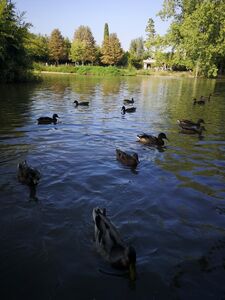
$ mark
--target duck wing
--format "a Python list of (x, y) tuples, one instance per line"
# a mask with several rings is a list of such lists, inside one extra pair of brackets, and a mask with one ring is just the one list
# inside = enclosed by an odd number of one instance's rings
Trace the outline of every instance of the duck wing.
[(147, 144), (156, 144), (158, 140), (156, 136), (155, 138), (154, 136), (143, 133), (144, 134), (137, 135), (137, 136), (139, 140), (139, 141)]

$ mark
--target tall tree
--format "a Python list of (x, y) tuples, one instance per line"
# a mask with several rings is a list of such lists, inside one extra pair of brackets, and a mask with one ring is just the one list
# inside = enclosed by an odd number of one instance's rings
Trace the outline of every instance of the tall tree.
[(66, 49), (63, 36), (59, 30), (60, 29), (54, 29), (51, 34), (48, 45), (50, 58), (52, 60), (58, 65), (59, 61), (64, 61), (66, 56)]
[[(74, 39), (71, 47), (71, 51), (70, 56), (73, 61), (81, 61), (82, 63), (86, 63), (90, 62), (93, 63), (96, 59), (96, 45), (95, 40), (92, 34), (91, 30), (88, 26), (84, 26), (82, 25), (75, 31), (74, 35)], [(82, 56), (78, 60), (79, 56), (76, 52), (77, 49), (80, 54), (81, 47), (81, 45), (84, 50), (83, 52), (82, 50)]]
[(155, 53), (156, 35), (154, 20), (151, 18), (149, 18), (148, 21), (145, 31), (147, 36), (145, 43), (145, 47), (147, 48), (149, 56), (150, 56), (154, 57)]
[(109, 37), (109, 28), (108, 23), (105, 23), (104, 28), (104, 37), (103, 41), (105, 41), (105, 39)]
[(31, 62), (27, 51), (25, 47), (25, 42), (28, 35), (28, 28), (32, 25), (23, 21), (24, 13), (20, 15), (16, 14), (15, 4), (8, 0), (1, 0), (0, 3), (0, 71), (0, 81), (14, 81), (22, 79), (27, 76), (27, 74), (31, 68)]
[(106, 65), (115, 65), (120, 61), (123, 56), (123, 50), (121, 47), (121, 45), (116, 33), (111, 33), (108, 38), (106, 38), (104, 42), (101, 50), (102, 54), (101, 59), (102, 63)]

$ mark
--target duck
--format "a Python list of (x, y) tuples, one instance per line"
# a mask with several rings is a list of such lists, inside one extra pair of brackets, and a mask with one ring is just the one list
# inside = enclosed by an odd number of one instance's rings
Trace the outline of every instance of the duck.
[(50, 117), (41, 117), (37, 119), (39, 125), (40, 124), (52, 124), (50, 123), (56, 124), (57, 122), (57, 118), (58, 118), (60, 117), (56, 114), (53, 114), (52, 118)]
[(89, 102), (79, 102), (76, 100), (75, 99), (74, 103), (77, 108), (78, 104), (80, 106), (89, 106)]
[(132, 97), (130, 101), (130, 99), (124, 99), (124, 103), (131, 104), (135, 103), (134, 102), (134, 99)]
[(123, 114), (127, 113), (131, 113), (136, 111), (136, 107), (133, 107), (127, 108), (124, 106), (122, 106), (121, 110)]
[(207, 130), (205, 128), (204, 126), (200, 126), (199, 128), (195, 127), (181, 127), (181, 131), (180, 132), (184, 134), (199, 134), (197, 135), (202, 136), (202, 132)]
[(195, 127), (199, 128), (201, 125), (201, 123), (205, 124), (204, 120), (200, 118), (196, 123), (190, 120), (184, 119), (179, 120), (179, 118), (177, 121), (179, 126), (182, 127)]
[(199, 99), (198, 101), (195, 97), (193, 100), (193, 105), (197, 105), (196, 104), (200, 105), (204, 105), (205, 104), (205, 100)]
[(210, 92), (209, 96), (201, 96), (199, 100), (200, 101), (206, 101), (204, 102), (209, 101), (210, 101), (210, 99), (212, 95)]
[(131, 246), (126, 244), (122, 239), (118, 231), (115, 226), (114, 226), (106, 215), (106, 209), (97, 207), (93, 209), (92, 215), (94, 223), (95, 241), (95, 245), (98, 251), (106, 261), (110, 263), (113, 268), (128, 270), (130, 280), (135, 282), (136, 278), (136, 253), (135, 248)]
[(142, 143), (148, 145), (157, 146), (161, 147), (159, 146), (164, 146), (164, 139), (165, 139), (169, 140), (168, 139), (165, 133), (160, 133), (159, 132), (158, 137), (157, 137), (143, 133), (144, 134), (141, 134), (137, 135), (138, 141)]
[(128, 154), (119, 149), (116, 149), (116, 156), (118, 161), (119, 161), (123, 164), (133, 168), (136, 168), (139, 162), (138, 158), (138, 154), (137, 153), (133, 153), (133, 155)]
[(36, 187), (41, 177), (41, 176), (40, 172), (36, 169), (28, 165), (26, 160), (20, 162), (17, 167), (17, 177), (19, 182), (26, 185), (30, 188), (30, 198), (36, 200), (37, 200), (36, 195)]

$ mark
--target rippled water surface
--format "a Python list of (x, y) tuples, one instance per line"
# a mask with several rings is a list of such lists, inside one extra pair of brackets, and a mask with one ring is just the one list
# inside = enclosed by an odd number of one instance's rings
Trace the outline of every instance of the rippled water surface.
[[(106, 78), (80, 77), (56, 75), (45, 77), (41, 84), (0, 85), (1, 108), (0, 113), (0, 166), (1, 170), (0, 185), (0, 299), (6, 299), (146, 299), (225, 299), (225, 293), (225, 154), (225, 81), (160, 77)], [(136, 248), (138, 280), (132, 286), (127, 279), (103, 274), (98, 269), (112, 270), (96, 251), (93, 242), (93, 232), (92, 209), (97, 206), (105, 207), (109, 216), (128, 244), (132, 244)], [(17, 163), (25, 159), (43, 174), (37, 189), (38, 202), (29, 201), (28, 188), (17, 181), (16, 173)], [(196, 120), (203, 117), (207, 131), (202, 138), (180, 134), (176, 120), (181, 118)], [(136, 135), (143, 132), (156, 135), (160, 132), (165, 132), (169, 139), (163, 152), (137, 143)], [(135, 172), (117, 162), (115, 155), (116, 147), (128, 152), (138, 152), (140, 163)], [(37, 125), (36, 119), (41, 116), (52, 116), (53, 112), (61, 116), (57, 125)], [(135, 101), (136, 113), (121, 115), (123, 99), (132, 97)], [(192, 106), (192, 98), (212, 94), (211, 101), (202, 106)], [(73, 100), (90, 102), (89, 107), (74, 107)]]

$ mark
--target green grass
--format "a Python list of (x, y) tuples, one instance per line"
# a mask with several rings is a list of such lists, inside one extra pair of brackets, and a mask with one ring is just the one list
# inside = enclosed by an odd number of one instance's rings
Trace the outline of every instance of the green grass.
[(146, 75), (150, 76), (154, 75), (161, 76), (172, 76), (189, 77), (193, 77), (191, 76), (193, 75), (188, 72), (183, 72), (163, 71), (155, 71), (151, 69), (145, 70), (144, 69), (138, 70), (132, 67), (125, 68), (121, 68), (113, 66), (109, 66), (105, 67), (101, 66), (84, 66), (62, 65), (57, 65), (59, 66), (51, 65), (47, 65), (39, 63), (34, 63), (34, 70), (38, 72), (50, 72), (69, 73), (78, 75), (82, 75), (105, 76), (127, 76)]

